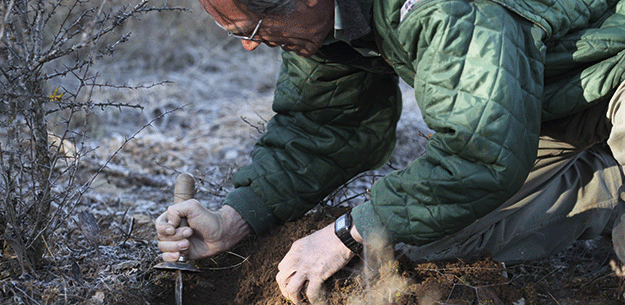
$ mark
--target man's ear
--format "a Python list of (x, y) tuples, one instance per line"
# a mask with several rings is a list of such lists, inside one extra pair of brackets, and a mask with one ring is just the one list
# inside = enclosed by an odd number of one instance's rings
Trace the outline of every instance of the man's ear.
[(241, 41), (243, 48), (249, 51), (252, 51), (256, 49), (260, 44), (259, 42), (247, 40), (241, 39)]

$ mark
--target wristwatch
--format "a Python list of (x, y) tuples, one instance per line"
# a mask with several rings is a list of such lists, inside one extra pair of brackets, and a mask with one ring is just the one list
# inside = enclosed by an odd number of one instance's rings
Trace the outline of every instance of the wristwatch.
[(352, 236), (350, 231), (353, 225), (353, 221), (350, 212), (344, 214), (337, 219), (334, 224), (335, 232), (336, 236), (342, 241), (345, 246), (355, 253), (359, 253), (362, 249), (363, 245), (355, 240)]

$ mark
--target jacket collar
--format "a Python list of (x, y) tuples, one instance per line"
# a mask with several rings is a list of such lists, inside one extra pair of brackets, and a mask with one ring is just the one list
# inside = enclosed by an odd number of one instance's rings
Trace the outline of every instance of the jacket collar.
[(329, 36), (324, 43), (326, 44), (334, 42), (338, 40), (349, 42), (368, 34), (371, 30), (369, 22), (371, 16), (372, 2), (374, 0), (335, 0), (335, 26), (334, 35)]

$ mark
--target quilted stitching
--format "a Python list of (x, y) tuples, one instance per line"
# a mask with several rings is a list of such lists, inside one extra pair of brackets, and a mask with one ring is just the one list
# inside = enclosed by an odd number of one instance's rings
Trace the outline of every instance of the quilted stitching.
[[(430, 141), (426, 154), (407, 169), (390, 174), (377, 182), (372, 189), (372, 207), (396, 240), (418, 245), (427, 243), (453, 233), (494, 209), (513, 194), (523, 182), (535, 156), (543, 100), (562, 114), (574, 111), (576, 103), (583, 106), (608, 95), (624, 79), (625, 59), (622, 43), (625, 36), (618, 34), (625, 30), (620, 11), (608, 18), (607, 8), (614, 3), (563, 0), (497, 1), (510, 11), (487, 1), (433, 1), (407, 14), (402, 24), (397, 25), (395, 13), (389, 11), (396, 6), (385, 4), (376, 6), (376, 17), (384, 16), (388, 19), (377, 19), (385, 52), (398, 67), (401, 77), (407, 81), (414, 80), (415, 93), (427, 124), (437, 132)], [(602, 62), (581, 72), (579, 89), (575, 87), (575, 78), (569, 78), (560, 96), (543, 97), (546, 45), (555, 46), (558, 38), (574, 40), (570, 46), (578, 48), (577, 59), (594, 57)], [(605, 49), (592, 48), (580, 49), (599, 39)], [(570, 60), (568, 70), (579, 68), (580, 64)], [(535, 25), (548, 30), (543, 36)], [(582, 29), (592, 23), (597, 29)], [(565, 107), (564, 102), (575, 105)], [(561, 55), (568, 54), (560, 48)], [(582, 98), (572, 101), (573, 96)]]
[(401, 110), (401, 103), (396, 76), (370, 73), (340, 65), (326, 62), (318, 58), (304, 59), (285, 53), (273, 108), (278, 112), (267, 125), (268, 130), (257, 143), (252, 156), (254, 163), (241, 169), (233, 178), (236, 187), (249, 186), (273, 209), (276, 216), (284, 221), (298, 218), (315, 205), (334, 189), (355, 175), (382, 162), (394, 145), (395, 126)]
[(540, 120), (540, 88), (536, 83), (541, 77), (533, 74), (542, 72), (542, 43), (535, 43), (531, 32), (532, 24), (513, 15), (501, 7), (487, 2), (476, 4), (458, 1), (449, 1), (426, 7), (408, 17), (401, 25), (396, 38), (403, 46), (402, 50), (395, 50), (400, 58), (413, 58), (415, 93), (429, 127), (437, 132), (431, 139), (425, 156), (416, 161), (411, 167), (391, 174), (378, 181), (372, 189), (372, 202), (373, 208), (396, 240), (416, 244), (422, 244), (455, 232), (495, 208), (520, 187), (527, 174), (535, 156)]
[[(558, 100), (570, 102), (572, 96), (583, 96), (577, 103), (587, 103), (605, 97), (625, 76), (625, 23), (622, 17), (625, 0), (613, 16), (604, 15), (616, 1), (564, 0), (493, 0), (504, 7), (489, 1), (433, 0), (407, 14), (403, 22), (399, 22), (399, 12), (404, 0), (376, 0), (374, 7), (377, 30), (382, 38), (382, 49), (403, 79), (414, 84), (416, 96), (428, 126), (437, 131), (428, 145), (426, 154), (404, 170), (392, 173), (372, 186), (372, 203), (375, 212), (391, 232), (395, 241), (423, 244), (452, 233), (493, 209), (507, 198), (521, 185), (534, 158), (540, 120), (559, 115), (541, 108), (542, 104), (560, 109), (561, 114), (575, 110), (576, 105), (557, 104)], [(394, 144), (394, 133), (401, 106), (395, 77), (362, 71), (317, 57), (303, 59), (285, 53), (273, 108), (278, 113), (268, 124), (268, 131), (259, 141), (253, 153), (253, 164), (245, 167), (233, 177), (236, 186), (250, 186), (281, 220), (291, 220), (301, 215), (336, 187), (357, 173), (384, 162)], [(570, 82), (575, 76), (564, 72), (579, 71), (579, 83)], [(596, 29), (584, 29), (591, 22)]]

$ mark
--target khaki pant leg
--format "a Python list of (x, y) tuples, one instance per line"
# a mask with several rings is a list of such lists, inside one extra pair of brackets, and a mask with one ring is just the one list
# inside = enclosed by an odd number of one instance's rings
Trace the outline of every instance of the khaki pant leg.
[(625, 81), (619, 87), (609, 103), (606, 115), (608, 120), (613, 123), (607, 143), (612, 151), (615, 158), (621, 165), (625, 165), (625, 98)]
[[(606, 116), (606, 109), (610, 106), (607, 102), (595, 106), (568, 118), (545, 124), (540, 141), (537, 159), (531, 172), (521, 190), (497, 209), (460, 231), (435, 242), (419, 247), (402, 244), (397, 245), (409, 258), (416, 260), (437, 260), (473, 257), (488, 249), (496, 260), (512, 263), (546, 257), (559, 251), (579, 239), (590, 239), (610, 230), (615, 221), (623, 212), (620, 194), (625, 191), (622, 187), (624, 179), (622, 166), (617, 163), (605, 142), (610, 132), (611, 123)], [(625, 229), (625, 218), (622, 225)]]
[[(625, 91), (625, 82), (623, 82), (617, 89), (608, 106), (606, 114), (609, 121), (613, 123), (607, 143), (609, 146), (617, 162), (622, 165), (625, 165)], [(625, 213), (623, 213), (616, 220), (612, 230), (612, 238), (615, 251), (621, 262), (625, 263)]]

